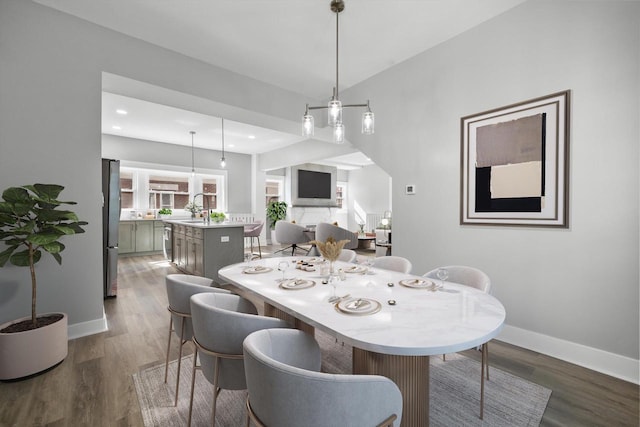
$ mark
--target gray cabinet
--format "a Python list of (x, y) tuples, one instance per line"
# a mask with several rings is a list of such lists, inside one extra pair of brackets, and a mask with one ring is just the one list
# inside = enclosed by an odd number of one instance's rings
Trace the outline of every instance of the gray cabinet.
[(164, 227), (165, 225), (163, 221), (154, 221), (154, 227), (153, 234), (154, 238), (153, 243), (153, 251), (162, 251), (164, 242)]
[(243, 262), (244, 240), (244, 225), (228, 227), (195, 227), (173, 223), (172, 240), (172, 260), (175, 266), (185, 273), (201, 276), (208, 277), (218, 282), (218, 270), (228, 265)]
[(136, 252), (149, 252), (153, 251), (154, 245), (153, 247), (154, 239), (153, 234), (154, 230), (154, 226), (153, 221), (137, 221), (136, 224)]
[(125, 254), (135, 252), (135, 221), (122, 221), (119, 223), (118, 252), (120, 254)]
[(139, 220), (137, 221), (121, 221), (119, 224), (119, 254), (145, 253), (147, 252), (162, 251), (162, 240), (163, 232), (162, 221), (148, 220)]

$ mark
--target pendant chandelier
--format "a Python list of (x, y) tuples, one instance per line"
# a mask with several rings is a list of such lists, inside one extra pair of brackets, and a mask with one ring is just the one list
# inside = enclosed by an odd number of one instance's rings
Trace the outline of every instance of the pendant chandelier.
[(305, 113), (303, 117), (302, 128), (303, 136), (310, 137), (314, 135), (314, 117), (310, 114), (310, 110), (323, 109), (328, 109), (328, 125), (333, 127), (333, 141), (336, 143), (344, 143), (344, 126), (342, 120), (342, 109), (353, 107), (367, 107), (362, 117), (362, 134), (374, 134), (374, 115), (370, 108), (368, 99), (364, 104), (355, 104), (343, 105), (339, 99), (339, 58), (338, 54), (339, 50), (339, 14), (343, 11), (345, 6), (343, 0), (332, 0), (330, 5), (331, 11), (335, 13), (336, 17), (336, 81), (332, 97), (327, 106), (312, 106), (306, 105)]
[(191, 173), (192, 177), (195, 177), (194, 157), (194, 136), (196, 132), (194, 131), (190, 131), (191, 137), (191, 164), (192, 168)]
[(226, 166), (225, 152), (224, 145), (224, 120), (225, 119), (221, 118), (221, 125), (222, 133), (221, 131), (222, 137), (222, 156), (220, 162), (220, 166), (223, 168), (227, 167)]

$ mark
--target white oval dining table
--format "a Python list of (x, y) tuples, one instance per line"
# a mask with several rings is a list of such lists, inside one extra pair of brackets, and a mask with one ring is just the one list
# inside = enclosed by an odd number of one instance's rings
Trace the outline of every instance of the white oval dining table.
[[(506, 314), (504, 307), (495, 297), (464, 285), (436, 280), (437, 289), (412, 287), (416, 280), (433, 280), (418, 276), (370, 267), (365, 274), (357, 272), (364, 267), (336, 261), (335, 270), (342, 269), (344, 280), (338, 281), (335, 295), (372, 300), (381, 304), (379, 310), (371, 314), (355, 315), (342, 312), (336, 305), (328, 302), (334, 291), (331, 285), (321, 283), (325, 277), (320, 275), (321, 265), (315, 265), (315, 271), (306, 271), (296, 268), (297, 261), (310, 260), (310, 257), (280, 257), (250, 262), (259, 273), (247, 274), (247, 263), (234, 264), (218, 270), (220, 278), (264, 300), (265, 314), (290, 320), (298, 328), (313, 334), (314, 328), (318, 328), (353, 347), (353, 373), (383, 375), (393, 380), (401, 390), (403, 397), (402, 426), (429, 426), (429, 356), (450, 353), (476, 347), (496, 337), (503, 327)], [(284, 272), (287, 278), (311, 280), (316, 284), (310, 287), (306, 284), (300, 289), (284, 289), (278, 285), (283, 274), (278, 270), (278, 263), (284, 260), (290, 262), (290, 268)]]

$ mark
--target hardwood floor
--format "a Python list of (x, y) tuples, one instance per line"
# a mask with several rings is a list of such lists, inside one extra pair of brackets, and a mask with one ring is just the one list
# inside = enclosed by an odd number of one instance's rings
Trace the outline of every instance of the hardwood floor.
[[(177, 271), (159, 256), (121, 257), (119, 264), (119, 286), (117, 298), (105, 300), (105, 311), (109, 326), (108, 332), (69, 341), (69, 355), (59, 366), (41, 375), (19, 382), (0, 382), (0, 426), (143, 426), (132, 376), (136, 371), (164, 362), (166, 348), (168, 317), (164, 276)], [(541, 424), (543, 426), (639, 426), (639, 386), (626, 382), (540, 354), (493, 340), (490, 345), (491, 368), (498, 368), (552, 389), (552, 394)], [(470, 357), (479, 358), (479, 351), (466, 351)], [(177, 349), (174, 345), (172, 358), (177, 357)], [(191, 352), (190, 345), (185, 345), (185, 351)]]

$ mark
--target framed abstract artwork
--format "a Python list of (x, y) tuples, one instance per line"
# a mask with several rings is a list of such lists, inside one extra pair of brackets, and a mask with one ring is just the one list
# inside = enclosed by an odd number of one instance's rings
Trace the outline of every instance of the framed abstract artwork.
[(569, 104), (569, 90), (461, 118), (461, 189), (460, 224), (561, 227), (568, 228)]

